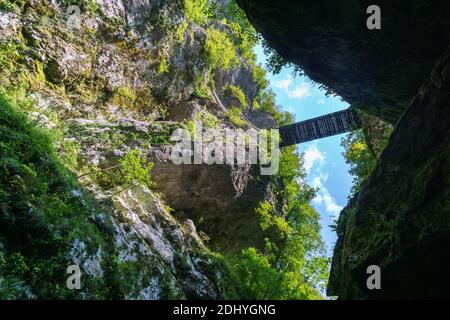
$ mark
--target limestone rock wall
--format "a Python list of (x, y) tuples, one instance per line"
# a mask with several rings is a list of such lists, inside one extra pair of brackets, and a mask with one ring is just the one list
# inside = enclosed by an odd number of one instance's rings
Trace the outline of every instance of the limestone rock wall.
[[(256, 182), (254, 169), (248, 167), (176, 166), (170, 162), (170, 137), (172, 132), (189, 121), (199, 122), (205, 114), (216, 121), (219, 128), (235, 128), (227, 114), (228, 108), (226, 86), (239, 85), (250, 105), (260, 89), (252, 77), (252, 68), (240, 57), (240, 67), (227, 71), (211, 71), (207, 65), (204, 50), (206, 28), (186, 19), (182, 1), (137, 0), (91, 1), (75, 1), (83, 8), (78, 27), (74, 29), (69, 20), (71, 16), (67, 11), (68, 1), (30, 0), (26, 1), (9, 1), (0, 8), (0, 45), (15, 49), (21, 58), (10, 62), (11, 67), (0, 72), (0, 87), (29, 88), (23, 95), (30, 102), (29, 119), (38, 126), (57, 132), (60, 156), (68, 156), (64, 146), (72, 146), (70, 151), (72, 176), (79, 177), (80, 187), (72, 192), (85, 210), (93, 212), (81, 223), (97, 230), (91, 235), (82, 234), (58, 251), (58, 270), (65, 277), (65, 265), (76, 264), (83, 268), (85, 288), (75, 293), (55, 290), (50, 294), (44, 285), (0, 278), (0, 291), (8, 298), (46, 298), (51, 297), (141, 299), (169, 299), (173, 298), (212, 299), (233, 297), (233, 289), (227, 287), (226, 272), (220, 260), (205, 247), (197, 231), (199, 227), (211, 235), (211, 247), (235, 252), (244, 246), (265, 244), (253, 209), (267, 194), (267, 182)], [(155, 189), (151, 191), (142, 185), (123, 190), (105, 191), (93, 177), (90, 170), (107, 168), (116, 164), (123, 155), (136, 147), (155, 163), (153, 174)], [(245, 129), (260, 124), (273, 124), (273, 119), (264, 111), (251, 110), (242, 115)], [(217, 86), (204, 89), (215, 91), (216, 99), (198, 96), (196, 86), (208, 83), (209, 71)], [(0, 260), (13, 253), (8, 251), (12, 244), (0, 234)], [(53, 225), (46, 223), (44, 230), (56, 237)], [(216, 20), (217, 28), (225, 28)], [(2, 290), (11, 284), (11, 291)], [(1, 210), (1, 219), (7, 215)]]

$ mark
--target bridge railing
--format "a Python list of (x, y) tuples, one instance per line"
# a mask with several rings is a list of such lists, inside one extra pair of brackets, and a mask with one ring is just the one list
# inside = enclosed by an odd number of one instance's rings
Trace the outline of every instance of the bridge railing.
[(297, 144), (315, 140), (348, 132), (361, 126), (361, 121), (356, 111), (352, 109), (348, 109), (328, 114), (315, 118), (296, 123), (278, 128), (279, 130), (281, 141), (280, 146), (283, 147)]

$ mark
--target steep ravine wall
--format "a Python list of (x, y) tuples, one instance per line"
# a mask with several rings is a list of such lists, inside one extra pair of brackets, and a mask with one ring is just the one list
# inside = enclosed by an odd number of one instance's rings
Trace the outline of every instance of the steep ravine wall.
[[(336, 1), (328, 0), (315, 1), (311, 0), (288, 1), (252, 0), (237, 0), (245, 11), (249, 19), (268, 42), (283, 58), (297, 65), (313, 80), (330, 88), (347, 102), (392, 123), (396, 122), (431, 71), (436, 61), (450, 42), (450, 21), (447, 17), (450, 13), (450, 3), (444, 0), (420, 1), (382, 0), (375, 3), (363, 0)], [(370, 31), (366, 26), (366, 21), (369, 16), (366, 12), (368, 5), (377, 4), (381, 9), (382, 29)]]
[[(450, 48), (438, 62), (431, 75), (425, 82), (398, 123), (374, 171), (359, 193), (342, 212), (338, 224), (338, 241), (335, 248), (328, 290), (328, 295), (336, 295), (342, 298), (442, 298), (450, 296), (449, 283), (450, 256), (445, 252), (450, 236), (450, 114), (448, 110), (450, 99)], [(382, 290), (368, 290), (365, 283), (367, 278), (366, 268), (373, 264), (380, 266), (382, 271)]]
[[(210, 236), (210, 247), (226, 252), (237, 252), (245, 246), (264, 246), (264, 238), (255, 209), (260, 201), (268, 197), (269, 190), (265, 179), (258, 180), (254, 169), (226, 166), (177, 166), (170, 161), (170, 135), (176, 128), (202, 122), (221, 128), (237, 128), (228, 115), (231, 104), (239, 103), (225, 88), (232, 85), (240, 88), (249, 106), (240, 116), (239, 125), (243, 129), (262, 124), (275, 125), (270, 113), (250, 107), (261, 86), (253, 77), (253, 67), (236, 52), (236, 67), (228, 70), (208, 66), (205, 50), (206, 29), (225, 31), (225, 26), (218, 20), (203, 26), (187, 19), (182, 1), (137, 0), (79, 1), (83, 10), (79, 28), (75, 30), (68, 25), (66, 10), (68, 1), (1, 1), (0, 12), (0, 148), (1, 152), (0, 229), (0, 298), (149, 299), (212, 299), (236, 297), (226, 278), (227, 271), (222, 261), (205, 246), (206, 238), (198, 236), (200, 228)], [(134, 148), (154, 162), (151, 191), (147, 186), (137, 185), (111, 190), (104, 186), (108, 170)], [(79, 265), (83, 271), (81, 290), (70, 291), (65, 286), (67, 265)], [(211, 98), (210, 89), (223, 104)], [(214, 88), (208, 78), (215, 79)], [(19, 110), (28, 116), (15, 114)]]
[[(449, 50), (445, 51), (450, 43), (449, 13), (450, 5), (447, 1), (414, 1), (407, 4), (402, 1), (377, 1), (382, 11), (382, 30), (370, 31), (366, 28), (366, 8), (370, 3), (363, 1), (266, 1), (238, 0), (254, 25), (283, 58), (298, 65), (314, 80), (327, 86), (354, 106), (397, 125), (372, 174), (364, 183), (361, 190), (341, 213), (337, 228), (338, 240), (335, 248), (327, 294), (345, 299), (392, 298), (449, 298), (449, 271), (450, 264), (447, 245), (450, 236), (450, 114), (448, 110), (450, 101), (450, 79)], [(382, 290), (368, 290), (366, 284), (368, 276), (366, 270), (369, 265), (381, 266)]]

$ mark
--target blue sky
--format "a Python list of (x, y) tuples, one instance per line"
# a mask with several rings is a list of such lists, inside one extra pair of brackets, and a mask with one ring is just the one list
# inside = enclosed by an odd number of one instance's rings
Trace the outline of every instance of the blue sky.
[[(326, 245), (328, 255), (331, 256), (336, 239), (336, 234), (329, 226), (339, 215), (340, 210), (346, 205), (351, 186), (352, 178), (348, 172), (348, 167), (342, 155), (344, 149), (340, 144), (344, 134), (298, 145), (299, 152), (304, 154), (304, 166), (307, 173), (307, 182), (320, 189), (312, 204), (321, 215), (322, 235)], [(296, 121), (301, 121), (348, 108), (350, 106), (338, 97), (327, 97), (324, 91), (319, 89), (318, 85), (305, 76), (292, 76), (292, 68), (284, 68), (279, 75), (267, 74), (272, 89), (276, 94), (276, 101), (282, 108), (294, 114)], [(257, 47), (255, 51), (257, 55), (259, 63), (265, 65), (266, 57), (261, 47)]]

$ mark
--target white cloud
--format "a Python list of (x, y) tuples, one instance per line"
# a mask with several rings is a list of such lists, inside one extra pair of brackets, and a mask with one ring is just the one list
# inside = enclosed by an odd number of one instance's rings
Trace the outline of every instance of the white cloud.
[(325, 164), (325, 155), (318, 149), (316, 145), (312, 144), (305, 150), (304, 155), (304, 167), (307, 173), (309, 173), (316, 163), (320, 164), (321, 165)]
[(330, 193), (325, 185), (329, 176), (328, 172), (324, 172), (324, 166), (326, 163), (326, 155), (318, 149), (315, 144), (311, 144), (304, 153), (304, 167), (310, 178), (308, 179), (312, 187), (319, 189), (317, 194), (312, 203), (317, 206), (321, 206), (332, 219), (335, 219), (339, 214), (343, 207), (339, 205), (334, 197)]
[(286, 109), (284, 110), (292, 114), (294, 118), (295, 121), (297, 121), (297, 116), (296, 114), (299, 109), (298, 106), (290, 105), (289, 105), (283, 109)]
[(334, 199), (326, 188), (322, 186), (320, 190), (316, 196), (313, 200), (313, 203), (316, 205), (324, 206), (324, 207), (326, 211), (330, 216), (333, 219), (337, 217), (343, 208), (342, 206), (338, 205), (335, 199)]
[(324, 188), (324, 184), (328, 179), (328, 174), (326, 174), (322, 172), (320, 172), (320, 173), (314, 176), (313, 176), (311, 184), (314, 188)]
[(273, 85), (277, 88), (282, 89), (287, 92), (289, 92), (289, 88), (293, 81), (292, 77), (290, 76), (289, 75), (286, 79), (275, 81)]
[(319, 206), (323, 206), (325, 210), (329, 215), (334, 220), (339, 214), (343, 207), (338, 204), (336, 200), (329, 192), (325, 185), (328, 178), (328, 174), (324, 174), (322, 171), (312, 178), (312, 182), (311, 184), (314, 188), (318, 188), (319, 190), (315, 198), (312, 200), (315, 205)]
[(289, 97), (295, 99), (299, 99), (304, 98), (310, 96), (311, 92), (311, 86), (306, 83), (302, 83), (296, 87), (293, 91), (289, 91), (288, 94)]
[(321, 98), (317, 100), (316, 103), (319, 104), (325, 104), (326, 103), (326, 99), (325, 98)]
[(317, 188), (321, 188), (322, 186), (322, 182), (320, 178), (320, 177), (317, 176), (313, 178), (311, 183), (312, 187)]
[(293, 85), (294, 80), (291, 75), (288, 75), (286, 79), (278, 80), (274, 81), (273, 86), (279, 89), (281, 89), (292, 99), (299, 99), (304, 98), (311, 95), (312, 88), (310, 84), (303, 82), (298, 85), (292, 90), (290, 89), (291, 85)]

